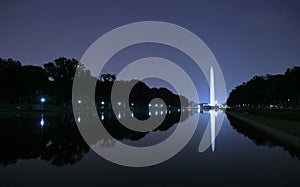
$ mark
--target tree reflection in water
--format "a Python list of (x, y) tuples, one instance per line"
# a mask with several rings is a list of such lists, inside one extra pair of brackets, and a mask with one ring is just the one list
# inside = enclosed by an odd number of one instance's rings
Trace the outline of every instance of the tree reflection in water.
[(284, 150), (288, 151), (292, 158), (293, 157), (298, 157), (296, 158), (300, 159), (300, 150), (297, 148), (291, 145), (286, 144), (274, 137), (260, 131), (237, 119), (230, 115), (227, 115), (227, 117), (230, 123), (234, 129), (238, 132), (242, 134), (246, 137), (252, 140), (255, 145), (260, 146), (266, 146), (271, 147), (280, 146), (284, 148)]
[[(0, 115), (0, 144), (1, 148), (0, 161), (0, 165), (5, 166), (16, 163), (20, 159), (26, 160), (29, 159), (39, 159), (47, 161), (56, 166), (71, 165), (78, 162), (89, 152), (90, 148), (83, 139), (74, 120), (72, 113), (62, 113), (58, 114), (50, 113), (41, 114), (37, 113), (32, 114), (8, 114)], [(111, 135), (111, 136), (120, 141), (127, 140), (136, 141), (141, 139), (146, 136), (149, 132), (137, 132), (130, 130), (119, 123), (118, 119), (114, 116), (112, 112), (99, 113), (99, 115), (106, 129)], [(153, 131), (165, 131), (172, 127), (173, 125), (178, 123), (180, 118), (180, 112), (173, 112), (167, 114), (165, 119), (159, 127)], [(101, 146), (110, 147), (114, 145), (115, 140), (104, 136), (100, 137), (90, 135), (95, 143), (100, 142)], [(146, 113), (148, 116), (148, 111), (146, 112), (134, 112), (134, 115), (144, 119)], [(91, 116), (80, 116), (80, 121), (86, 120), (90, 117), (99, 117), (96, 115)], [(132, 117), (132, 113), (121, 113), (121, 117)], [(187, 112), (183, 112), (184, 119), (187, 119), (191, 113)], [(87, 128), (82, 126), (79, 128)]]

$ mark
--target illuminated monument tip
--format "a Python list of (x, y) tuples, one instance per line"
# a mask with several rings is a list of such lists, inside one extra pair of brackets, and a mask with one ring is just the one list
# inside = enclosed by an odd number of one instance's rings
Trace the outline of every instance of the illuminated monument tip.
[(212, 65), (210, 68), (210, 104), (211, 106), (215, 106), (216, 102), (215, 104), (215, 92), (214, 77), (214, 70)]

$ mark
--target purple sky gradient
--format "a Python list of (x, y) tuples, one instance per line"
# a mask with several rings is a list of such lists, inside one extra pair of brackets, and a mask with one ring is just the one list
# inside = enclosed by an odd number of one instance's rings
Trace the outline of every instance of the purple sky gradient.
[[(229, 93), (232, 88), (256, 75), (283, 73), (289, 67), (300, 65), (300, 4), (297, 0), (293, 1), (289, 0), (283, 1), (272, 0), (268, 1), (256, 0), (217, 1), (213, 0), (205, 1), (95, 1), (18, 1), (3, 0), (0, 4), (0, 57), (5, 58), (11, 57), (19, 60), (25, 64), (41, 65), (62, 56), (80, 59), (83, 54), (91, 44), (103, 34), (115, 28), (132, 22), (153, 20), (173, 23), (186, 28), (202, 39), (214, 54), (222, 68)], [(110, 65), (105, 69), (109, 72), (118, 72), (120, 60), (128, 61), (149, 56), (158, 56), (168, 58), (185, 67), (192, 77), (199, 77), (198, 89), (203, 91), (201, 102), (208, 101), (208, 87), (200, 70), (192, 69), (193, 65), (185, 66), (186, 63), (191, 64), (187, 57), (175, 50), (162, 46), (142, 46), (129, 48), (126, 56), (126, 50), (117, 55)]]

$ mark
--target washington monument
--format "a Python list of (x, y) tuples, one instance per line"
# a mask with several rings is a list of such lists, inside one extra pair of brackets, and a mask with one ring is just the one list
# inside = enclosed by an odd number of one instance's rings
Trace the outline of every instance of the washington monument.
[(216, 105), (215, 96), (215, 92), (214, 77), (214, 70), (212, 66), (211, 65), (210, 72), (210, 106), (214, 106)]

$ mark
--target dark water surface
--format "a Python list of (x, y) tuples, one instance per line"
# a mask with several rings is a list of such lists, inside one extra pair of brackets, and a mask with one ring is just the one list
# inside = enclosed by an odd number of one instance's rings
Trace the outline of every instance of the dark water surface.
[[(71, 113), (56, 114), (50, 113), (36, 113), (24, 114), (8, 113), (0, 115), (0, 186), (109, 186), (131, 186), (135, 185), (148, 186), (230, 186), (299, 186), (300, 168), (299, 151), (278, 142), (253, 129), (249, 129), (234, 119), (225, 117), (222, 128), (216, 139), (215, 151), (209, 149), (202, 153), (198, 153), (198, 147), (209, 119), (209, 114), (186, 112), (184, 122), (186, 126), (195, 119), (199, 118), (197, 130), (188, 145), (176, 155), (165, 162), (151, 167), (137, 168), (126, 167), (114, 164), (102, 158), (92, 151), (82, 138), (78, 130)], [(133, 132), (118, 124), (117, 119), (109, 114), (99, 114), (107, 130), (115, 138), (129, 145), (140, 146), (147, 146), (157, 144), (170, 136), (178, 124), (179, 114), (174, 113), (169, 115), (160, 127), (151, 133), (141, 133)], [(114, 141), (103, 139), (101, 145), (113, 150)], [(119, 117), (123, 117), (127, 114), (121, 113)], [(75, 120), (83, 121), (84, 117)]]

